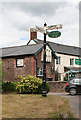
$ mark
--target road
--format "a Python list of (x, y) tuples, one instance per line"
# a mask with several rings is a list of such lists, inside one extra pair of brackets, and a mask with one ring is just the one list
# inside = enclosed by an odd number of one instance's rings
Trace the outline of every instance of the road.
[(75, 118), (79, 118), (81, 120), (81, 94), (79, 95), (71, 96), (70, 94), (66, 93), (48, 93), (51, 95), (56, 95), (66, 97), (70, 100), (70, 104), (75, 117)]

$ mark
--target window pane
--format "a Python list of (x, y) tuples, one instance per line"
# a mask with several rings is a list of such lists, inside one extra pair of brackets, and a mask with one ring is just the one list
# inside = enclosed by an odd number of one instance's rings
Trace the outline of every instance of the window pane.
[(51, 67), (51, 74), (54, 74), (54, 67)]
[(56, 60), (56, 64), (60, 64), (60, 58), (59, 56)]
[(43, 74), (43, 69), (42, 68), (38, 68), (37, 70), (37, 74), (38, 76), (42, 76)]
[(17, 66), (23, 66), (23, 59), (17, 59)]
[(75, 81), (75, 83), (79, 83), (79, 79), (75, 79), (74, 83)]
[(70, 65), (74, 65), (74, 58), (70, 58)]

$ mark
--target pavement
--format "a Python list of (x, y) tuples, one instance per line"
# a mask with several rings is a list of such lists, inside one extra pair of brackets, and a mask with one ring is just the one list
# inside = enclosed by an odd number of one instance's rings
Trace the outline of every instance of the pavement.
[(75, 118), (79, 118), (79, 120), (81, 120), (81, 94), (80, 94), (73, 96), (69, 95), (71, 94), (65, 93), (47, 93), (50, 95), (56, 95), (68, 98), (70, 102), (71, 108), (74, 114)]

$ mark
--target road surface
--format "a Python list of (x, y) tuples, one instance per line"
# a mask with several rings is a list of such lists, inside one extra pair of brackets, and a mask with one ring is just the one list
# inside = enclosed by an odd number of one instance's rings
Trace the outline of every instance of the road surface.
[(70, 100), (70, 104), (75, 117), (75, 118), (79, 118), (81, 120), (81, 94), (79, 95), (71, 96), (70, 94), (66, 93), (47, 93), (51, 95), (56, 95), (66, 97)]

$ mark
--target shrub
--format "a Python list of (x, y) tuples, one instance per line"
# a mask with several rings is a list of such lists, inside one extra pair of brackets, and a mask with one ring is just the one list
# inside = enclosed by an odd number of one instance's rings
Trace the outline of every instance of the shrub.
[(56, 71), (55, 74), (55, 81), (58, 81), (58, 71)]
[[(18, 82), (16, 86), (17, 91), (20, 93), (26, 93), (33, 94), (31, 93), (35, 94), (42, 93), (42, 80), (38, 78), (37, 78), (34, 76), (27, 75), (26, 77), (22, 76), (17, 77), (22, 81), (20, 82)], [(46, 84), (47, 92), (49, 92), (50, 88), (49, 90), (49, 86), (50, 85)]]
[[(50, 87), (48, 83), (46, 83), (46, 92), (48, 93), (50, 91)], [(41, 94), (42, 92), (42, 83), (38, 88), (38, 93)]]
[(2, 84), (2, 80), (5, 74), (5, 72), (1, 69), (3, 68), (2, 63), (1, 57), (0, 59), (0, 81)]
[(65, 75), (64, 80), (64, 81), (68, 81), (67, 77)]
[(16, 82), (7, 82), (3, 81), (2, 84), (2, 92), (15, 92), (16, 90)]

